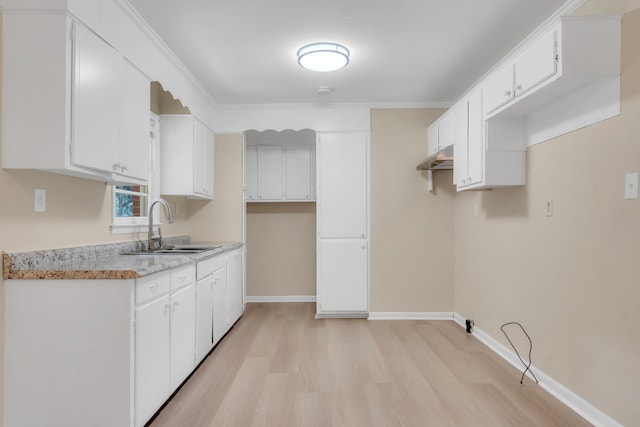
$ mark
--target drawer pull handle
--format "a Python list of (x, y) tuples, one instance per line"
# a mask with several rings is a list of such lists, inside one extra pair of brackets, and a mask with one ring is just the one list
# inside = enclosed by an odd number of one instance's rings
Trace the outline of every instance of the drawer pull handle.
[(155, 293), (157, 289), (158, 289), (160, 285), (156, 283), (155, 284), (151, 284), (149, 287), (153, 294), (154, 293)]

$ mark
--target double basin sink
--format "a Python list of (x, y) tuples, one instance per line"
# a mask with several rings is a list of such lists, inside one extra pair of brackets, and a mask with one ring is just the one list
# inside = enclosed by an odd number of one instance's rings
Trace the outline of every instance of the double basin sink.
[(144, 249), (142, 250), (123, 253), (123, 255), (173, 255), (171, 254), (180, 255), (197, 254), (203, 252), (217, 249), (222, 246), (206, 245), (176, 245), (174, 246), (167, 246), (159, 249), (151, 250)]

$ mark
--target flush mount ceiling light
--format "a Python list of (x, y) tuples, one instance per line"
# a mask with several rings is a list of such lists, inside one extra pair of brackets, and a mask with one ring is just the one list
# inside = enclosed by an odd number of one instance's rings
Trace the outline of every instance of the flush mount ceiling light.
[(345, 47), (335, 43), (321, 42), (323, 43), (314, 43), (306, 45), (299, 49), (297, 53), (298, 63), (304, 68), (312, 71), (321, 72), (335, 71), (344, 67), (349, 63), (349, 59), (350, 51)]

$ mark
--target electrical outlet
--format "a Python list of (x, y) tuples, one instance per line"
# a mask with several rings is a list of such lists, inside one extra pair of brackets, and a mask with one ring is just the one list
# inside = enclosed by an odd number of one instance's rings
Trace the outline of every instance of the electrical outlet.
[(42, 189), (35, 189), (34, 192), (34, 212), (46, 212), (46, 190)]
[(625, 175), (625, 199), (638, 199), (638, 189), (639, 173), (630, 173)]

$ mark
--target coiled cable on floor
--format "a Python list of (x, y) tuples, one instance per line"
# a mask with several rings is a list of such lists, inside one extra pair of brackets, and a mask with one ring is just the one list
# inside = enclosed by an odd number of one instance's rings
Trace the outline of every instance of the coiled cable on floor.
[[(538, 379), (530, 368), (532, 363), (531, 361), (532, 345), (532, 341), (530, 337), (525, 330), (521, 324), (517, 322), (509, 322), (501, 325), (501, 330), (511, 345), (520, 361), (522, 362), (526, 369), (523, 371), (520, 383), (523, 384), (523, 380), (525, 375), (528, 370), (535, 380), (537, 385), (539, 383)], [(522, 331), (525, 335), (529, 341), (529, 362), (527, 363), (523, 360), (516, 348), (512, 342), (504, 328), (510, 325), (515, 325), (519, 326)]]

